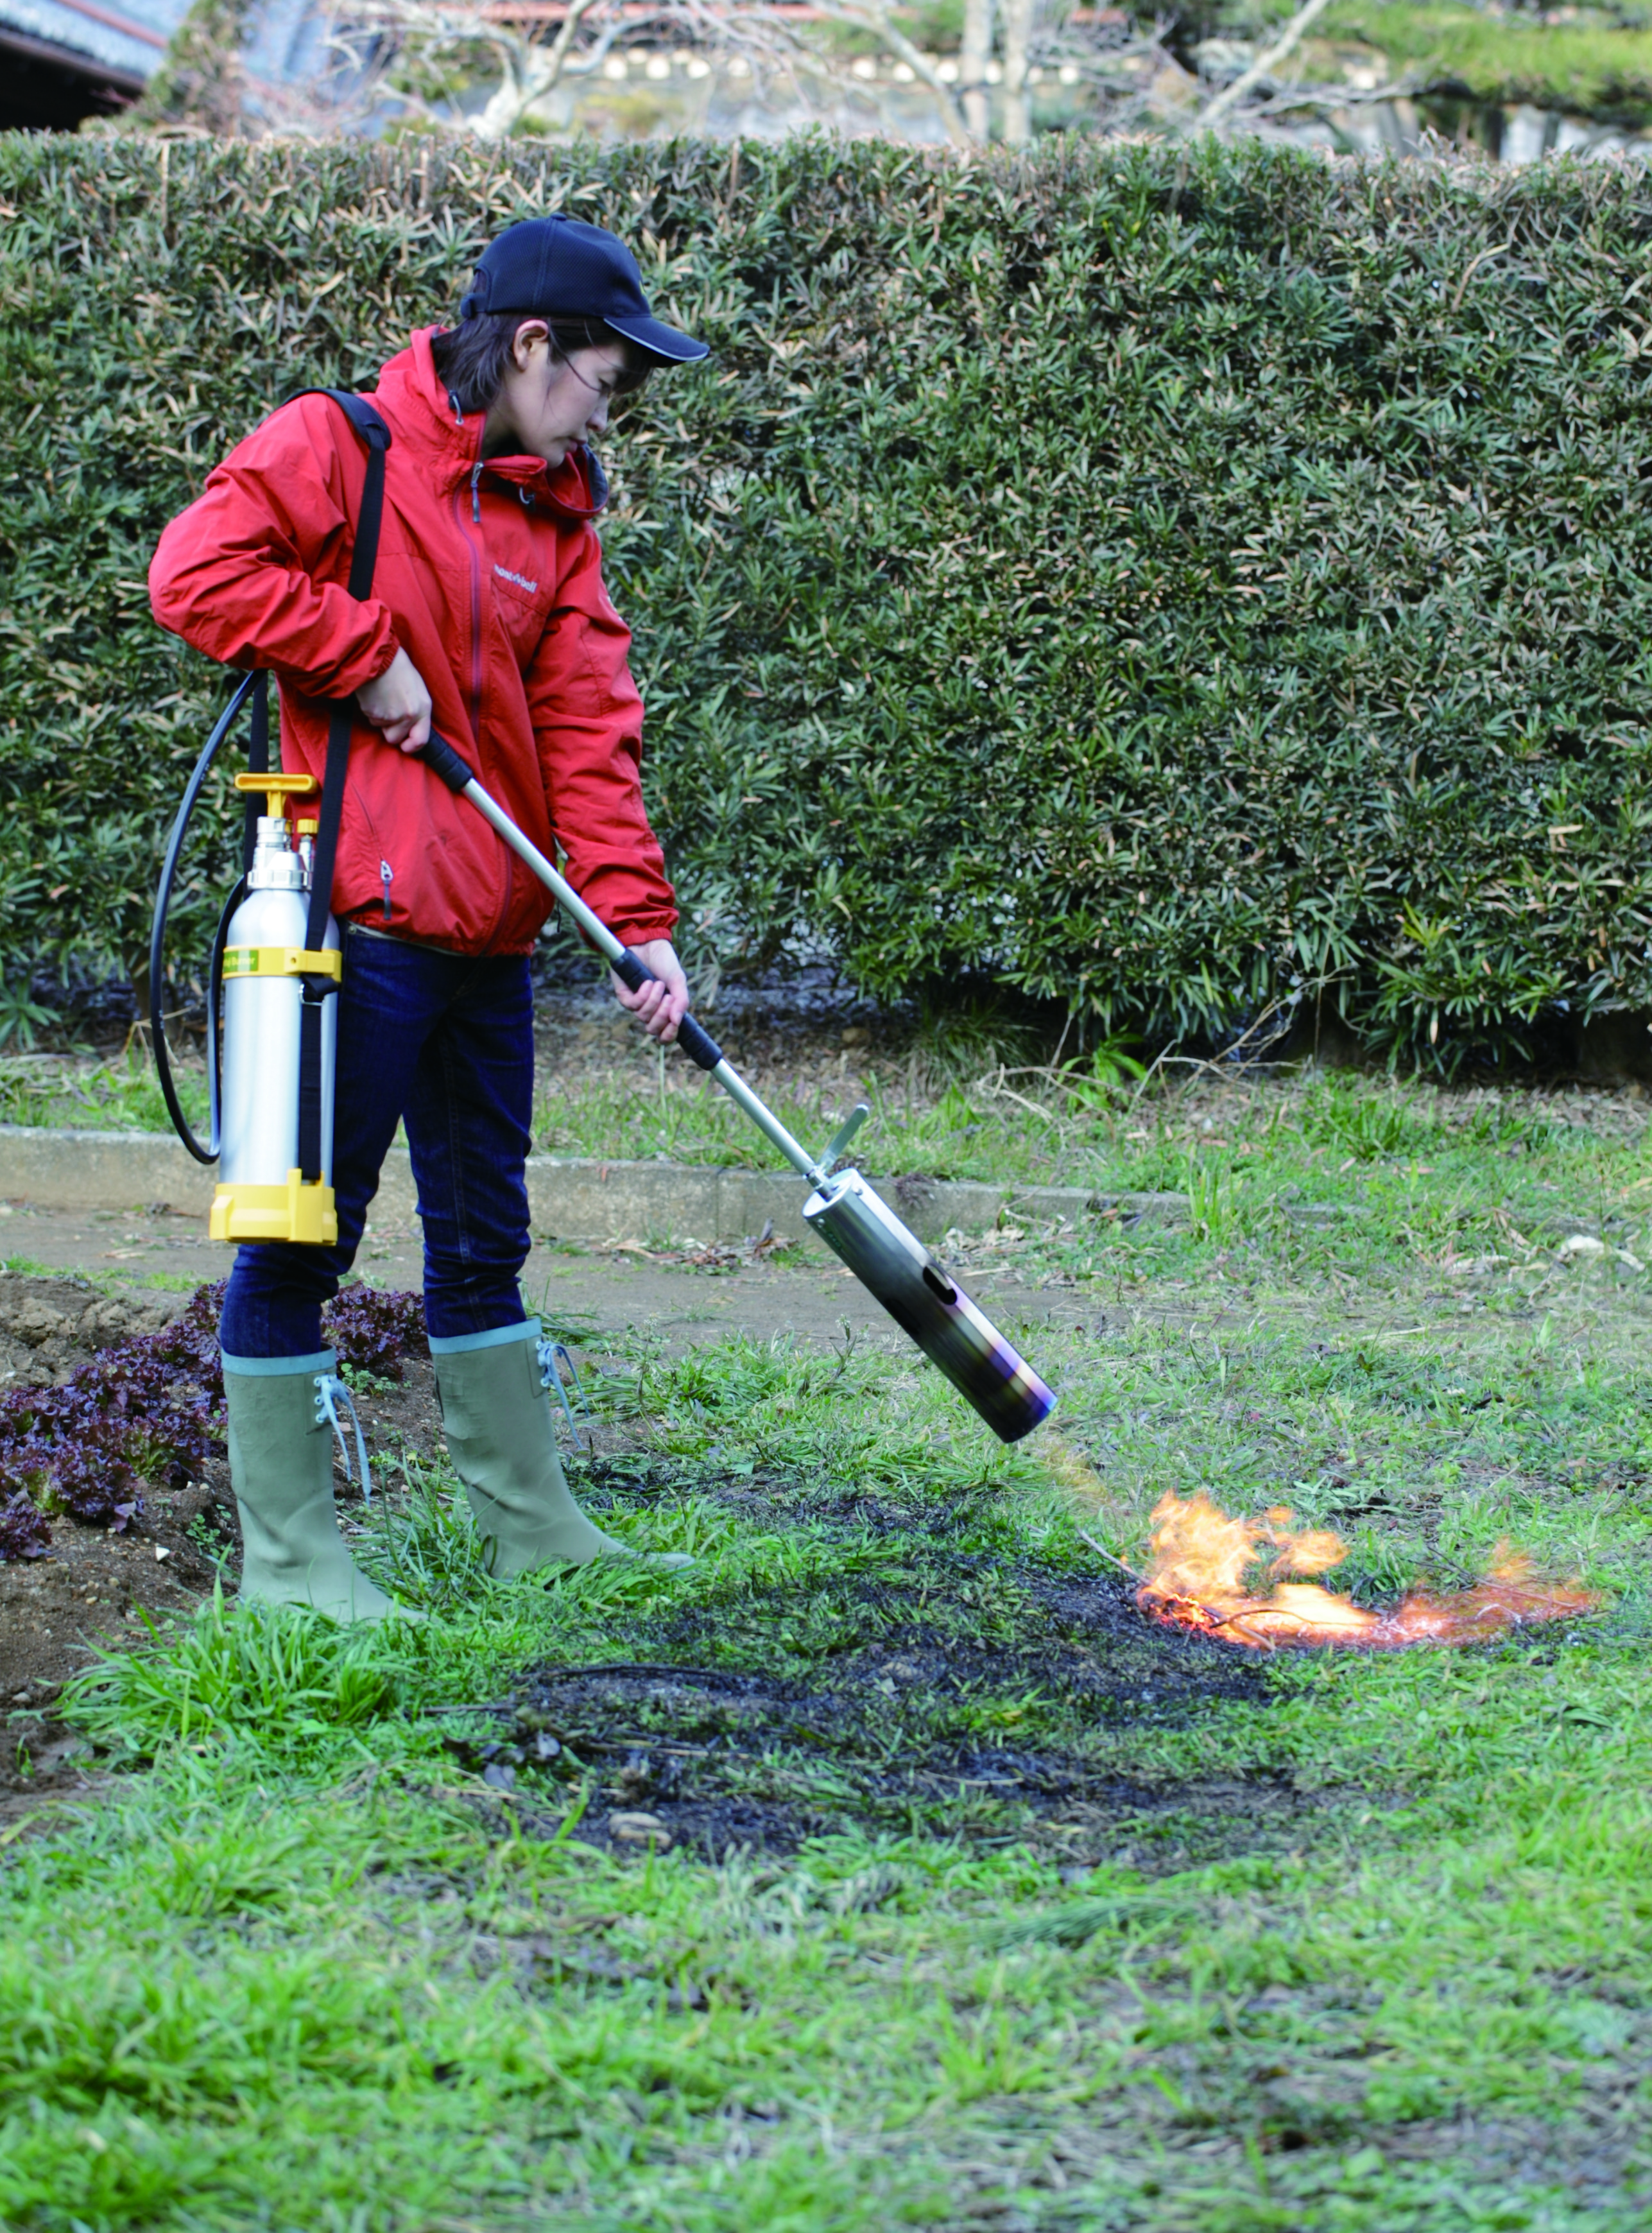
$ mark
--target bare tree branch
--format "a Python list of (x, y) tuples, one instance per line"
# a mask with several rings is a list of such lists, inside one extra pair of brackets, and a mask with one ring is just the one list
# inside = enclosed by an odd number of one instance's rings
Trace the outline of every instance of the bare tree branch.
[(854, 4), (854, 0), (814, 0), (817, 12), (871, 31), (932, 90), (949, 137), (956, 146), (970, 147), (974, 142), (952, 88), (941, 79), (934, 63), (894, 25), (886, 10), (871, 0), (871, 4)]
[(478, 117), (474, 127), (480, 138), (503, 140), (518, 125), (534, 102), (550, 92), (560, 81), (582, 22), (600, 0), (571, 0), (558, 35), (547, 49), (533, 42), (524, 42), (525, 53), (508, 57), (502, 82)]
[[(543, 39), (524, 26), (504, 0), (372, 0), (340, 44), (352, 52), (364, 90), (371, 80), (373, 100), (389, 95), (434, 123), (491, 140), (504, 139), (565, 79), (591, 75), (621, 34), (673, 36), (698, 49), (743, 56), (759, 81), (769, 71), (786, 75), (806, 100), (808, 79), (844, 81), (829, 56), (803, 37), (797, 19), (763, 0), (662, 0), (645, 11), (633, 13), (619, 0), (568, 0), (554, 39)], [(948, 136), (958, 146), (972, 145), (955, 98), (933, 62), (891, 22), (881, 0), (815, 0), (814, 12), (871, 32), (933, 93)], [(408, 71), (481, 49), (494, 56), (500, 81), (479, 110), (465, 115), (431, 99)]]
[(1330, 0), (1308, 0), (1289, 21), (1279, 38), (1228, 86), (1219, 92), (1195, 120), (1194, 129), (1211, 128), (1286, 58), (1308, 28), (1325, 9)]

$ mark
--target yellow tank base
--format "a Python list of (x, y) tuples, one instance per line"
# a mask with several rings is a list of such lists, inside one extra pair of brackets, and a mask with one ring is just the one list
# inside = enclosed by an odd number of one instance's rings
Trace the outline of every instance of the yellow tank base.
[(289, 1171), (284, 1187), (220, 1182), (216, 1191), (208, 1226), (211, 1240), (225, 1242), (281, 1241), (328, 1247), (337, 1245), (337, 1222), (333, 1188), (320, 1182), (306, 1184), (296, 1168)]

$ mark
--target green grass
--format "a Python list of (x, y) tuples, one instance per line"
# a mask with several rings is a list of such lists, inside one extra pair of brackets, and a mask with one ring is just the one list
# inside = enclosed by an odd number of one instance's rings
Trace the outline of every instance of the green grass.
[[(775, 1151), (729, 1098), (680, 1060), (671, 1062), (664, 1080), (632, 1084), (619, 1078), (587, 1084), (576, 1093), (545, 1093), (540, 1097), (535, 1147), (543, 1153), (650, 1159), (658, 1156), (685, 1163), (751, 1169), (774, 1169)], [(777, 1116), (806, 1143), (822, 1150), (843, 1115), (862, 1094), (873, 1106), (875, 1123), (862, 1141), (875, 1141), (880, 1166), (946, 1176), (984, 1175), (989, 1162), (1030, 1179), (1053, 1168), (1058, 1135), (1030, 1137), (1019, 1110), (1009, 1123), (986, 1097), (956, 1084), (907, 1093), (875, 1080), (804, 1096), (782, 1090), (771, 1100)]]
[(1384, 53), (1395, 78), (1409, 78), (1420, 87), (1460, 87), (1479, 101), (1505, 104), (1522, 102), (1638, 125), (1652, 114), (1652, 32), (1642, 23), (1626, 26), (1606, 11), (1582, 10), (1573, 22), (1525, 21), (1467, 6), (1366, 4), (1364, 0), (1344, 0), (1324, 19), (1330, 36), (1356, 36)]
[[(774, 1092), (775, 1110), (801, 1138), (821, 1145), (858, 1098), (868, 1101), (873, 1116), (855, 1143), (855, 1157), (869, 1169), (1001, 1182), (1094, 1186), (1115, 1190), (1187, 1189), (1214, 1169), (1224, 1186), (1284, 1198), (1292, 1186), (1363, 1200), (1376, 1184), (1387, 1197), (1406, 1195), (1424, 1162), (1471, 1174), (1492, 1160), (1505, 1198), (1539, 1206), (1543, 1188), (1589, 1170), (1588, 1186), (1598, 1188), (1590, 1130), (1599, 1097), (1574, 1090), (1543, 1093), (1492, 1088), (1466, 1093), (1337, 1075), (1287, 1075), (1256, 1101), (1228, 1143), (1232, 1103), (1213, 1088), (1193, 1104), (1165, 1091), (1163, 1072), (1147, 1090), (1103, 1057), (1099, 1077), (1090, 1063), (1011, 1068), (932, 1057), (803, 1095)], [(644, 1075), (605, 1074), (541, 1095), (534, 1143), (538, 1151), (772, 1169), (774, 1152), (724, 1094), (676, 1058), (635, 1067)]]
[[(1096, 1164), (1089, 1118), (1112, 1106), (1128, 1077), (1128, 1058), (1109, 1056), (1067, 1064), (1061, 1071), (1004, 1070), (991, 1043), (972, 1045), (942, 1031), (907, 1061), (881, 1064), (824, 1089), (800, 1090), (796, 1083), (764, 1081), (777, 1114), (803, 1139), (823, 1148), (844, 1112), (862, 1097), (870, 1103), (880, 1169), (1040, 1182), (1059, 1170), (1089, 1171)], [(677, 1053), (664, 1058), (640, 1047), (627, 1058), (552, 1072), (538, 1095), (534, 1134), (536, 1152), (763, 1169), (775, 1167), (774, 1151), (734, 1104)], [(171, 1125), (151, 1065), (136, 1052), (108, 1063), (38, 1055), (0, 1061), (0, 1122), (171, 1132)], [(198, 1131), (205, 1130), (206, 1102), (204, 1072), (181, 1064), (174, 1071), (185, 1110)]]
[[(172, 1127), (153, 1067), (140, 1049), (134, 1047), (120, 1056), (106, 1058), (39, 1054), (0, 1056), (0, 1122), (19, 1124), (171, 1132)], [(207, 1118), (207, 1090), (204, 1068), (181, 1060), (174, 1064), (175, 1080), (185, 1113), (198, 1132), (205, 1133)]]
[[(199, 1279), (179, 1274), (146, 1273), (123, 1278), (117, 1274), (79, 1270), (73, 1275), (88, 1287), (112, 1296), (135, 1286), (154, 1292), (192, 1293), (199, 1285)], [(17, 1276), (57, 1279), (63, 1277), (62, 1264), (50, 1265), (19, 1253), (0, 1253), (0, 1271)]]
[[(777, 1112), (796, 1136), (821, 1150), (850, 1109), (864, 1099), (872, 1116), (856, 1143), (855, 1156), (877, 1169), (949, 1177), (1045, 1182), (1054, 1175), (1097, 1177), (1115, 1116), (1141, 1073), (1138, 1063), (1112, 1046), (1061, 1065), (1010, 1066), (990, 1043), (977, 1044), (942, 1031), (930, 1032), (903, 1064), (885, 1063), (808, 1091), (759, 1080)], [(535, 1143), (542, 1152), (667, 1159), (688, 1163), (771, 1169), (775, 1152), (727, 1096), (681, 1058), (655, 1057), (615, 1071), (552, 1082), (540, 1095)]]
[[(81, 1680), (73, 1710), (105, 1776), (99, 1797), (10, 1840), (0, 1897), (0, 2223), (27, 2229), (569, 2227), (693, 2233), (993, 2225), (1089, 2233), (1630, 2231), (1648, 2217), (1647, 2077), (1652, 2040), (1652, 1764), (1645, 1273), (1652, 1176), (1638, 1108), (1577, 1097), (1486, 1098), (1301, 1080), (1248, 1093), (1210, 1084), (1083, 1116), (1083, 1143), (1120, 1182), (1185, 1188), (1186, 1221), (988, 1236), (972, 1253), (1069, 1284), (1060, 1325), (1020, 1336), (1063, 1396), (1062, 1443), (1097, 1476), (1087, 1498), (1047, 1436), (1005, 1453), (910, 1352), (725, 1342), (672, 1364), (643, 1345), (592, 1394), (629, 1449), (578, 1476), (634, 1543), (696, 1551), (686, 1573), (589, 1572), (548, 1590), (481, 1575), (449, 1475), (418, 1455), (361, 1538), (360, 1556), (431, 1620), (355, 1635), (216, 1603)], [(1202, 1488), (1235, 1512), (1283, 1503), (1351, 1544), (1333, 1583), (1369, 1602), (1473, 1578), (1502, 1538), (1602, 1593), (1596, 1618), (1461, 1652), (1224, 1658), (1225, 1689), (1142, 1622), (1073, 1625), (1111, 1587), (1084, 1534), (1136, 1562), (1158, 1494)], [(796, 1852), (616, 1853), (581, 1838), (611, 1799), (617, 1753), (517, 1766), (508, 1792), (482, 1774), (511, 1715), (467, 1711), (525, 1696), (524, 1673), (605, 1660), (750, 1670), (849, 1701), (839, 1721), (726, 1734), (692, 1772), (709, 1789), (808, 1820)], [(1062, 1767), (1077, 1795), (939, 1788), (934, 1767), (963, 1744)], [(905, 1651), (927, 1671), (905, 1688), (871, 1680)], [(1587, 1227), (1609, 1250), (1563, 1258), (1558, 1240)], [(1113, 1671), (1101, 1692), (1073, 1675), (1085, 1656)]]

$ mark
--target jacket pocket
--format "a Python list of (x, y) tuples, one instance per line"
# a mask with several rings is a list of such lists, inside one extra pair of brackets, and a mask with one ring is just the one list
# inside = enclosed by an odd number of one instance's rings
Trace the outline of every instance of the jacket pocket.
[(490, 576), (498, 613), (520, 669), (530, 661), (543, 632), (550, 597), (550, 582), (539, 580), (533, 573), (506, 566), (502, 561), (490, 560)]

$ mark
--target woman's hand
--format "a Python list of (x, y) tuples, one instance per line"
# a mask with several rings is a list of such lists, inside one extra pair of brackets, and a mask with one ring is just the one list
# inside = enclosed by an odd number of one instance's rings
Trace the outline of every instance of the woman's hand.
[(626, 988), (616, 975), (612, 978), (615, 996), (621, 1006), (640, 1019), (649, 1036), (663, 1044), (672, 1044), (690, 1004), (689, 989), (671, 942), (664, 938), (635, 946), (632, 950), (654, 973), (654, 980), (634, 993)]
[(357, 690), (356, 701), (366, 719), (383, 735), (387, 742), (398, 745), (407, 754), (417, 753), (430, 739), (433, 705), (430, 693), (405, 649), (398, 648), (393, 663), (384, 674)]

